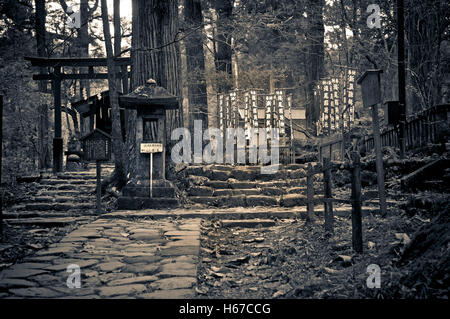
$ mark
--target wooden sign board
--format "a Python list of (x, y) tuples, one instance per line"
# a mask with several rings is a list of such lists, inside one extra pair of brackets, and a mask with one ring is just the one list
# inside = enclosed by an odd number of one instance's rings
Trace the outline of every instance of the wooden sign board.
[(361, 85), (362, 93), (363, 105), (366, 107), (370, 107), (381, 102), (380, 74), (383, 70), (367, 70), (361, 77), (358, 81), (358, 84)]
[(85, 141), (85, 145), (86, 151), (85, 150), (86, 158), (86, 159), (90, 161), (95, 160), (108, 160), (109, 158), (108, 153), (107, 155), (108, 145), (107, 147), (108, 142), (107, 140), (99, 139), (91, 139), (93, 140), (89, 140)]
[(140, 146), (140, 152), (143, 153), (156, 153), (161, 152), (163, 151), (163, 147), (162, 143), (141, 143)]
[(83, 147), (83, 152), (84, 160), (89, 161), (107, 161), (111, 159), (111, 137), (106, 133), (98, 129), (94, 130), (83, 137), (81, 139)]

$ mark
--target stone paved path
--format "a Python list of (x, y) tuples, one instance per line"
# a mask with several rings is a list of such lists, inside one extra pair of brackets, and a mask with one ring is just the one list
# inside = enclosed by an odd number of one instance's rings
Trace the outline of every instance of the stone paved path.
[[(65, 236), (59, 243), (55, 244), (31, 257), (0, 272), (0, 298), (171, 298), (191, 298), (195, 296), (197, 265), (200, 243), (200, 218), (175, 220), (168, 218), (156, 220), (139, 219), (129, 220), (112, 218), (108, 219), (102, 217), (91, 223), (83, 225)], [(77, 264), (81, 270), (81, 288), (67, 288), (67, 279), (72, 274), (66, 271), (69, 264)]]

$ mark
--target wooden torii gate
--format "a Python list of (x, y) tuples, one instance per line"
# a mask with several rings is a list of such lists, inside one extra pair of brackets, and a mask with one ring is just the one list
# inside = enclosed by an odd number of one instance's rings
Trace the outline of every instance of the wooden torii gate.
[[(108, 73), (102, 73), (94, 72), (94, 67), (107, 67), (107, 58), (55, 58), (33, 57), (25, 57), (25, 60), (31, 61), (32, 66), (44, 68), (53, 68), (48, 74), (33, 74), (33, 80), (42, 81), (52, 80), (52, 84), (54, 101), (54, 127), (53, 150), (53, 172), (61, 172), (63, 164), (63, 142), (61, 128), (61, 82), (64, 80), (95, 80), (108, 79)], [(120, 78), (125, 79), (124, 84), (127, 81), (129, 76), (127, 66), (131, 64), (131, 58), (115, 58), (115, 65), (121, 68)], [(88, 67), (88, 73), (72, 74), (63, 73), (63, 67)], [(123, 87), (128, 87), (126, 83)]]

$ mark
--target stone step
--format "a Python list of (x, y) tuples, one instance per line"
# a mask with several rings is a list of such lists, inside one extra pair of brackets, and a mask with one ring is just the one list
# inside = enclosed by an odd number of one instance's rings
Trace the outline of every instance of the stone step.
[[(89, 188), (89, 191), (69, 190), (40, 190), (37, 194), (37, 196), (51, 197), (54, 198), (59, 196), (66, 197), (70, 197), (75, 196), (73, 197), (81, 196), (85, 196), (89, 197), (94, 196), (94, 189)], [(91, 194), (90, 196), (88, 195)]]
[(66, 179), (51, 178), (53, 179), (42, 179), (39, 184), (46, 185), (59, 185), (63, 184), (66, 185), (70, 184), (71, 185), (78, 185), (95, 186), (95, 181), (86, 180), (82, 179), (70, 179), (64, 180)]
[[(260, 172), (262, 165), (242, 165), (220, 164), (198, 165), (193, 164), (185, 168), (187, 172), (195, 175), (200, 172), (205, 172), (212, 169), (230, 172), (234, 170), (242, 170), (255, 171)], [(287, 164), (283, 165), (277, 167), (281, 170), (289, 170), (306, 169), (308, 164)], [(318, 163), (312, 162), (313, 166)]]
[(214, 190), (212, 195), (215, 196), (224, 196), (243, 195), (257, 195), (261, 194), (261, 190), (257, 188), (252, 188), (254, 189), (216, 189)]
[[(182, 218), (224, 219), (271, 219), (275, 218), (282, 219), (298, 218), (305, 219), (307, 214), (306, 206), (296, 206), (288, 208), (280, 207), (275, 209), (268, 207), (260, 207), (246, 208), (242, 207), (218, 209), (209, 209), (205, 208), (199, 209), (172, 209), (174, 210), (160, 209), (128, 210), (121, 210), (103, 214), (101, 218), (114, 219), (130, 219), (143, 218), (162, 219), (170, 217), (175, 219)], [(348, 205), (334, 208), (334, 216), (347, 217), (351, 216), (351, 206)], [(380, 210), (376, 207), (362, 206), (363, 217), (369, 214), (378, 214)], [(323, 218), (323, 203), (314, 207), (315, 215), (319, 218)]]
[(282, 188), (299, 187), (306, 187), (306, 178), (300, 178), (298, 179), (282, 179), (278, 180), (266, 181), (245, 180), (241, 181), (233, 179), (231, 179), (224, 181), (206, 181), (205, 184), (207, 186), (218, 189), (224, 189), (228, 188), (235, 189), (245, 189), (258, 188), (273, 187), (277, 188), (284, 187)]
[(28, 203), (21, 205), (13, 206), (13, 209), (17, 210), (38, 211), (47, 211), (51, 210), (60, 211), (67, 211), (69, 214), (71, 210), (84, 210), (95, 209), (95, 203), (71, 202), (67, 202), (65, 203)]
[(276, 225), (275, 221), (270, 219), (240, 219), (236, 220), (222, 220), (220, 225), (224, 228), (239, 227), (246, 228), (267, 227), (271, 227)]
[[(238, 194), (240, 195), (226, 196), (196, 196), (188, 197), (188, 200), (196, 204), (215, 207), (246, 207), (269, 206), (275, 207), (276, 206), (289, 207), (306, 205), (307, 201), (305, 195), (299, 194), (287, 194), (279, 196), (255, 195), (246, 195)], [(323, 196), (317, 195), (315, 197), (315, 204), (322, 203)]]
[(92, 215), (96, 215), (94, 210), (85, 211), (87, 210), (80, 211), (73, 211), (69, 212), (65, 211), (28, 211), (6, 212), (3, 213), (3, 219), (18, 219), (39, 218), (44, 218), (67, 217), (79, 216)]
[(293, 179), (305, 177), (306, 175), (305, 170), (301, 169), (293, 171), (289, 170), (289, 171), (280, 170), (275, 172), (271, 174), (263, 174), (257, 171), (247, 171), (241, 170), (225, 171), (213, 169), (205, 172), (202, 176), (206, 176), (213, 181), (225, 181), (231, 178), (240, 181), (254, 180), (257, 181), (268, 181), (289, 179)]
[(55, 217), (56, 218), (25, 218), (13, 219), (5, 221), (7, 223), (11, 225), (20, 225), (33, 226), (37, 226), (45, 228), (56, 227), (62, 227), (84, 220), (89, 219), (85, 217), (63, 217), (59, 218)]
[(81, 180), (95, 181), (96, 179), (96, 175), (94, 174), (90, 174), (90, 173), (88, 174), (58, 174), (57, 177), (58, 179), (67, 180)]
[(154, 208), (154, 209), (161, 208), (175, 208), (179, 206), (179, 201), (175, 198), (161, 197), (157, 198), (143, 197), (132, 197), (120, 196), (117, 201), (118, 205), (118, 209), (141, 210), (141, 209)]
[(79, 193), (71, 196), (62, 196), (58, 195), (54, 196), (38, 196), (31, 198), (24, 202), (29, 203), (60, 203), (73, 202), (75, 201), (85, 203), (91, 202), (95, 202), (95, 196), (80, 195)]
[[(187, 189), (187, 194), (190, 196), (221, 196), (244, 195), (260, 195), (277, 196), (289, 194), (306, 194), (306, 187), (291, 187), (287, 188), (277, 187), (268, 187), (246, 188), (237, 189), (223, 188), (215, 189), (211, 187), (203, 186), (193, 186)], [(321, 188), (315, 187), (315, 193), (320, 192)]]
[(40, 185), (42, 186), (41, 191), (63, 191), (67, 190), (71, 191), (88, 192), (94, 192), (95, 190), (96, 185), (87, 185), (67, 184), (58, 184), (56, 185)]
[(20, 212), (16, 212), (6, 211), (8, 212), (3, 212), (3, 219), (10, 219), (27, 218), (31, 218), (40, 217), (40, 216), (39, 212), (30, 212), (26, 211)]
[(216, 165), (212, 166), (211, 165), (201, 166), (190, 166), (185, 169), (186, 176), (204, 176), (213, 181), (225, 181), (230, 178), (241, 181), (253, 180), (270, 181), (278, 179), (296, 179), (306, 177), (306, 172), (303, 166), (299, 164), (288, 169), (282, 168), (276, 170), (272, 173), (266, 173), (263, 171), (261, 166), (220, 166)]

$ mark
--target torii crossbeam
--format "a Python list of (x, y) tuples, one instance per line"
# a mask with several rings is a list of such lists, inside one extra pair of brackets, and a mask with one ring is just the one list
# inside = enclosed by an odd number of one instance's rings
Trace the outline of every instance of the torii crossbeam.
[[(47, 74), (37, 74), (33, 75), (33, 80), (44, 81), (52, 80), (54, 103), (54, 128), (53, 151), (53, 172), (62, 172), (63, 154), (63, 142), (61, 128), (61, 81), (66, 80), (85, 80), (94, 79), (92, 80), (108, 79), (108, 73), (98, 73), (94, 72), (94, 67), (107, 67), (107, 58), (55, 58), (33, 57), (25, 57), (25, 60), (30, 61), (32, 66), (41, 67), (53, 68), (53, 70)], [(127, 67), (131, 62), (131, 58), (115, 58), (115, 65), (121, 68), (121, 78), (128, 79), (129, 75)], [(88, 73), (80, 74), (69, 74), (63, 73), (63, 67), (88, 67)]]

